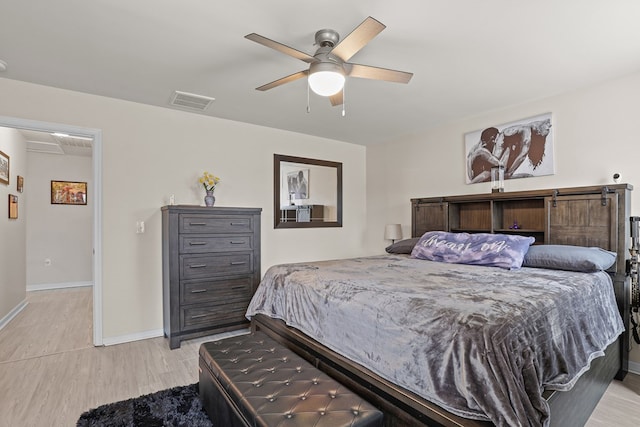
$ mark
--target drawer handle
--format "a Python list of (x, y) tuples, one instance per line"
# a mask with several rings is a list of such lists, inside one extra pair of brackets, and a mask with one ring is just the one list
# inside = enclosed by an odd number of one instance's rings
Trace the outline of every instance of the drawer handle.
[(233, 226), (246, 226), (247, 224), (248, 223), (240, 222), (231, 222), (230, 225)]
[(203, 226), (207, 225), (206, 223), (202, 222), (190, 222), (189, 225), (194, 226)]
[(232, 285), (231, 290), (235, 290), (244, 289), (245, 287), (245, 285), (235, 285), (237, 286), (233, 286)]
[(235, 245), (240, 244), (244, 244), (247, 242), (243, 241), (231, 241), (230, 244), (234, 244)]
[(192, 314), (191, 319), (195, 319), (205, 317), (208, 315), (206, 314), (202, 314), (198, 315), (193, 315)]
[(206, 242), (189, 242), (189, 245), (192, 246), (198, 246), (205, 245), (208, 243)]
[(189, 265), (190, 268), (203, 268), (207, 266), (207, 264), (192, 264), (194, 265)]
[(193, 294), (200, 293), (204, 293), (208, 291), (205, 289), (195, 289), (190, 292)]
[(247, 263), (243, 261), (238, 261), (236, 262), (232, 262), (229, 264), (234, 265), (242, 265)]

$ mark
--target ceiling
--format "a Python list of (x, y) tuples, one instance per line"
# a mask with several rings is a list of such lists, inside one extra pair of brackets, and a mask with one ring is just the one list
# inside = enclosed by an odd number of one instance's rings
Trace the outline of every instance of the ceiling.
[[(640, 3), (636, 0), (541, 0), (537, 1), (491, 0), (419, 0), (381, 1), (361, 0), (316, 2), (275, 0), (266, 1), (248, 0), (91, 0), (5, 0), (0, 15), (0, 59), (8, 63), (2, 77), (170, 108), (188, 109), (169, 105), (175, 90), (216, 98), (202, 114), (365, 145), (389, 141), (452, 121), (574, 90), (640, 71)], [(343, 38), (369, 15), (388, 26), (349, 61), (412, 72), (413, 78), (408, 85), (354, 78), (348, 79), (345, 89), (346, 117), (342, 117), (340, 107), (331, 107), (329, 100), (310, 94), (310, 113), (307, 113), (307, 87), (305, 78), (262, 93), (254, 88), (306, 68), (308, 64), (243, 38), (253, 32), (313, 55), (314, 32), (327, 27), (336, 30)]]
[(26, 147), (27, 151), (47, 154), (68, 155), (72, 155), (86, 157), (91, 157), (93, 152), (92, 139), (82, 136), (76, 136), (65, 134), (44, 132), (20, 129), (20, 132), (26, 141)]

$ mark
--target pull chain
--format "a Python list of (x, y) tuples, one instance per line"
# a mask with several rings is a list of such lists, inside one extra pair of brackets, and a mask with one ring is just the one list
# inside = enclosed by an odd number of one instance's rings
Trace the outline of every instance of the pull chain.
[(307, 113), (310, 113), (310, 87), (308, 79), (307, 80)]
[(342, 89), (343, 95), (342, 113), (342, 117), (345, 117), (346, 112), (345, 109), (346, 98), (346, 94), (345, 87), (346, 89), (346, 84), (345, 84)]

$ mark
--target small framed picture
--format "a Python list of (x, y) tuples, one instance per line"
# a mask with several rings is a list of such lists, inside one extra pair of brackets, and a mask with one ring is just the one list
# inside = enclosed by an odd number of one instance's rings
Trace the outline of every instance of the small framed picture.
[(17, 191), (21, 193), (23, 192), (24, 184), (24, 179), (23, 177), (18, 175), (17, 178)]
[(9, 205), (8, 218), (11, 219), (17, 219), (18, 217), (18, 196), (10, 194), (8, 195), (9, 201)]
[(0, 150), (0, 183), (9, 184), (10, 170), (10, 157), (6, 154)]
[(51, 180), (51, 204), (82, 205), (87, 205), (87, 182), (57, 181)]
[(302, 169), (300, 170), (292, 171), (287, 173), (287, 184), (289, 195), (294, 199), (309, 199), (309, 191), (308, 187), (309, 181), (309, 169)]

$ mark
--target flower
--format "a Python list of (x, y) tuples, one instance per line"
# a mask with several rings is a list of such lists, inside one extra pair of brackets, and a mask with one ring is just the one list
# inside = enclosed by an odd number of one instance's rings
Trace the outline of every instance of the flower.
[(218, 183), (220, 182), (220, 178), (206, 171), (205, 171), (203, 175), (199, 178), (199, 183), (201, 183), (206, 191), (213, 191)]

